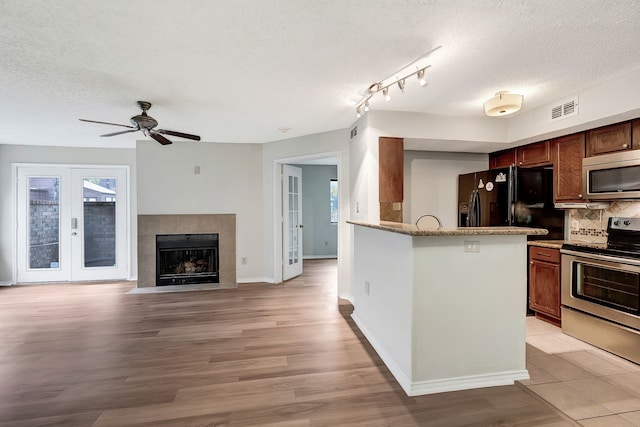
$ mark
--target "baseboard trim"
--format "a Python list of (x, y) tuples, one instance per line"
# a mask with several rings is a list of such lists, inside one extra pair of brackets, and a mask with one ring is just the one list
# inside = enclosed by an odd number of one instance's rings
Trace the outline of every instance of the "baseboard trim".
[(527, 370), (520, 370), (516, 371), (507, 371), (495, 373), (433, 380), (413, 382), (411, 383), (410, 390), (407, 394), (411, 396), (463, 390), (506, 385), (511, 385), (518, 381), (528, 380), (530, 378)]
[(386, 366), (391, 372), (396, 380), (408, 396), (411, 389), (411, 382), (409, 378), (395, 361), (395, 360), (375, 338), (355, 312), (351, 316), (354, 321), (360, 330), (381, 358)]
[(265, 277), (248, 277), (244, 278), (237, 278), (236, 281), (238, 283), (266, 283), (271, 284), (275, 283), (274, 279), (273, 278)]
[(327, 255), (303, 255), (303, 260), (306, 259), (337, 259), (337, 254), (331, 254)]
[(383, 361), (396, 380), (408, 396), (414, 396), (487, 387), (511, 385), (518, 381), (522, 381), (530, 379), (527, 369), (521, 370), (507, 371), (485, 374), (421, 381), (412, 381), (396, 362), (387, 350), (380, 344), (366, 327), (358, 316), (354, 312), (351, 316), (355, 323)]

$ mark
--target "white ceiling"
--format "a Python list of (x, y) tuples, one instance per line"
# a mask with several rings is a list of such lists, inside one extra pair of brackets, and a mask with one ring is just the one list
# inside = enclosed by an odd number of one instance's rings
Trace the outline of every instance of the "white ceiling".
[(87, 146), (132, 146), (141, 132), (100, 139), (100, 134), (122, 130), (116, 127), (79, 122), (78, 118), (128, 124), (129, 117), (138, 114), (137, 99), (154, 103), (149, 113), (158, 120), (161, 128), (197, 134), (209, 142), (266, 142), (349, 127), (355, 120), (354, 106), (371, 83), (383, 79), (434, 47), (443, 46), (430, 56), (426, 89), (409, 80), (405, 93), (392, 92), (393, 99), (386, 104), (379, 95), (373, 99), (372, 108), (463, 116), (482, 116), (482, 102), (501, 90), (510, 90), (525, 95), (523, 112), (562, 98), (640, 67), (640, 3), (636, 0), (547, 0), (525, 1), (495, 0), (133, 0), (86, 1), (0, 0), (0, 143)]

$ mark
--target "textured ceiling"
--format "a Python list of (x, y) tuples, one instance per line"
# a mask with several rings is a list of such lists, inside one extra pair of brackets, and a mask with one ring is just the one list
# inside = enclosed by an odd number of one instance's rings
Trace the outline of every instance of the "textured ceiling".
[(129, 117), (139, 113), (135, 100), (146, 100), (154, 103), (149, 113), (158, 120), (161, 128), (199, 134), (207, 142), (265, 142), (348, 127), (355, 121), (354, 106), (371, 83), (382, 79), (434, 47), (443, 46), (430, 56), (427, 88), (419, 88), (416, 81), (408, 81), (405, 94), (395, 93), (388, 104), (376, 96), (372, 108), (463, 116), (482, 116), (482, 102), (502, 89), (525, 94), (523, 112), (573, 94), (581, 90), (640, 67), (640, 2), (633, 0), (539, 0), (531, 1), (491, 0), (135, 0), (86, 1), (0, 0), (0, 143), (87, 146), (133, 146), (135, 139), (144, 139), (141, 132), (100, 139), (98, 135), (119, 130), (115, 127), (79, 122), (80, 118), (128, 124)]

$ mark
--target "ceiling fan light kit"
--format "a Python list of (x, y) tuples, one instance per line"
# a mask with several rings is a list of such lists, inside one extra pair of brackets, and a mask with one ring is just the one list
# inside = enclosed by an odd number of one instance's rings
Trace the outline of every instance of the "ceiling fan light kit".
[(523, 102), (523, 96), (518, 94), (512, 94), (506, 91), (497, 92), (494, 98), (487, 100), (484, 104), (485, 115), (493, 117), (504, 116), (512, 114), (520, 110)]
[(155, 119), (146, 113), (151, 108), (152, 104), (146, 101), (136, 101), (142, 112), (142, 113), (130, 118), (130, 122), (134, 126), (106, 122), (83, 119), (78, 119), (81, 121), (130, 128), (127, 130), (100, 135), (102, 137), (109, 137), (127, 133), (141, 131), (145, 136), (150, 137), (162, 145), (172, 144), (172, 141), (162, 135), (169, 135), (191, 140), (200, 141), (200, 136), (186, 133), (162, 129), (155, 129), (158, 123)]

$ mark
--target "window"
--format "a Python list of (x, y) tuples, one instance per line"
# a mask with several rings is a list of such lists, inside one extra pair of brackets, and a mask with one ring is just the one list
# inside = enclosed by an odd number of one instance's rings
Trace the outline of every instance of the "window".
[(337, 179), (331, 179), (330, 184), (330, 223), (338, 223), (338, 183)]

